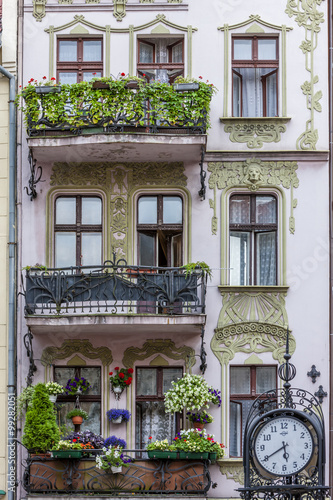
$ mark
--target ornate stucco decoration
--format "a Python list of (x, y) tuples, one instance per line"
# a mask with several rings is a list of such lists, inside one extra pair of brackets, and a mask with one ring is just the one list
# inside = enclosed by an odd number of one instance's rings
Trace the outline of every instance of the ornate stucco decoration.
[(152, 339), (145, 342), (142, 348), (130, 347), (125, 350), (123, 360), (122, 359), (123, 365), (127, 368), (132, 367), (136, 361), (142, 361), (155, 354), (162, 354), (170, 359), (177, 360), (183, 360), (186, 368), (188, 370), (195, 365), (195, 352), (193, 348), (184, 345), (184, 346), (177, 348), (175, 344), (172, 340), (156, 339), (157, 340)]
[(140, 0), (140, 3), (142, 3), (145, 4), (143, 3), (149, 4), (154, 3), (155, 0)]
[[(211, 348), (221, 365), (227, 365), (234, 357), (236, 352), (254, 353), (272, 352), (272, 357), (280, 363), (283, 362), (287, 335), (288, 319), (285, 307), (285, 299), (287, 292), (287, 287), (219, 287), (221, 292), (223, 305), (219, 317), (218, 324), (211, 342)], [(290, 334), (289, 343), (291, 355), (295, 350), (295, 338)]]
[(225, 124), (224, 131), (230, 134), (229, 138), (231, 142), (242, 143), (246, 143), (249, 149), (260, 148), (262, 147), (264, 143), (279, 142), (281, 139), (281, 133), (286, 132), (286, 124), (291, 118), (282, 118), (276, 117), (274, 118), (220, 118), (220, 121)]
[(117, 21), (122, 21), (122, 20), (126, 15), (126, 8), (127, 0), (113, 0), (114, 6), (114, 10), (113, 14)]
[(212, 162), (208, 163), (207, 169), (210, 173), (208, 184), (210, 189), (214, 190), (214, 198), (209, 200), (210, 206), (214, 212), (212, 219), (212, 234), (217, 234), (217, 214), (216, 207), (217, 189), (223, 190), (234, 187), (244, 187), (254, 192), (262, 188), (269, 188), (282, 186), (285, 189), (290, 189), (290, 205), (289, 228), (290, 233), (294, 234), (295, 230), (295, 225), (294, 210), (297, 205), (297, 200), (294, 196), (293, 190), (299, 186), (299, 181), (296, 171), (298, 167), (297, 162), (282, 161), (276, 162), (264, 162), (258, 159), (253, 158), (243, 162)]
[(299, 47), (305, 56), (305, 68), (309, 75), (309, 79), (302, 84), (301, 88), (306, 100), (306, 107), (309, 112), (309, 118), (306, 123), (306, 129), (298, 138), (296, 142), (297, 149), (302, 150), (315, 150), (318, 139), (318, 131), (314, 126), (315, 112), (322, 112), (322, 107), (319, 101), (322, 97), (322, 90), (315, 90), (315, 86), (319, 81), (319, 77), (315, 73), (314, 66), (316, 59), (314, 56), (314, 52), (318, 44), (318, 35), (321, 30), (320, 24), (324, 22), (324, 13), (318, 11), (317, 6), (322, 4), (322, 0), (309, 0), (300, 2), (295, 0), (287, 0), (287, 7), (285, 11), (291, 19), (295, 15), (295, 20), (300, 27), (304, 27), (305, 31), (305, 38)]
[(220, 468), (220, 470), (221, 474), (225, 475), (227, 478), (233, 480), (241, 485), (245, 484), (244, 483), (244, 471), (243, 464), (242, 460), (226, 460), (228, 459), (217, 462)]
[(107, 225), (110, 229), (110, 239), (108, 247), (110, 252), (109, 259), (114, 251), (118, 259), (123, 257), (129, 262), (130, 257), (128, 229), (131, 225), (129, 209), (129, 200), (134, 189), (141, 187), (158, 186), (167, 188), (172, 187), (178, 188), (187, 186), (187, 178), (184, 172), (183, 162), (157, 162), (153, 163), (147, 162), (137, 163), (130, 162), (126, 163), (95, 163), (93, 170), (90, 163), (55, 163), (51, 175), (51, 186), (68, 188), (72, 187), (101, 188), (105, 193), (109, 206), (107, 211), (108, 215)]
[(113, 360), (112, 353), (108, 347), (100, 347), (94, 348), (91, 342), (87, 340), (72, 339), (70, 340), (65, 340), (59, 348), (54, 346), (45, 348), (42, 354), (41, 363), (45, 366), (53, 364), (55, 360), (63, 360), (74, 354), (78, 354), (79, 353), (89, 359), (96, 359), (100, 360), (103, 366), (107, 366), (111, 364)]
[(33, 17), (37, 18), (36, 19), (36, 21), (41, 21), (45, 16), (45, 7), (47, 3), (47, 0), (33, 0)]

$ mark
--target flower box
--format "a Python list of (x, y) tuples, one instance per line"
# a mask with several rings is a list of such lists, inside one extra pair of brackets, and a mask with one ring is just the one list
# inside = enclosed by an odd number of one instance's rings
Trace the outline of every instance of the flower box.
[(180, 451), (179, 454), (179, 458), (182, 459), (208, 459), (209, 457), (209, 453), (207, 452), (188, 452)]
[(210, 451), (209, 456), (209, 460), (212, 462), (210, 463), (215, 463), (217, 459), (217, 453), (211, 453)]
[(61, 91), (61, 87), (59, 86), (36, 86), (35, 89), (37, 94), (57, 93), (58, 93)]
[(81, 458), (82, 454), (82, 451), (80, 450), (55, 450), (57, 451), (52, 451), (53, 457), (56, 458), (60, 458), (64, 459), (71, 458)]
[(191, 82), (193, 83), (182, 83), (174, 84), (173, 86), (174, 90), (178, 92), (187, 91), (194, 91), (199, 89), (199, 83)]
[(154, 459), (177, 459), (178, 453), (177, 451), (157, 450), (148, 450), (148, 457)]
[(92, 87), (95, 89), (110, 89), (110, 84), (105, 82), (95, 81), (92, 83)]

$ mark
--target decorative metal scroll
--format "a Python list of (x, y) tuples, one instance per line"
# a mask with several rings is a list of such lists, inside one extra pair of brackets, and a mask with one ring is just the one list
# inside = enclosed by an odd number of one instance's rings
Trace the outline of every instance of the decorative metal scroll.
[(206, 190), (206, 186), (205, 182), (207, 173), (203, 168), (204, 158), (205, 152), (203, 146), (201, 150), (200, 170), (200, 177), (201, 187), (198, 193), (202, 200), (205, 200)]
[(36, 167), (37, 160), (33, 158), (32, 152), (30, 150), (29, 152), (28, 159), (30, 167), (30, 177), (28, 182), (29, 188), (25, 187), (26, 192), (28, 196), (29, 196), (31, 201), (37, 197), (37, 194), (36, 187), (38, 183), (44, 181), (41, 181), (42, 171), (42, 167), (40, 166)]
[(50, 458), (30, 457), (26, 460), (23, 485), (28, 494), (40, 493), (85, 494), (101, 494), (106, 492), (108, 496), (131, 495), (151, 495), (171, 493), (176, 493), (184, 495), (205, 495), (212, 485), (209, 470), (210, 460), (136, 460), (127, 468), (123, 467), (121, 473), (113, 473), (97, 469), (94, 457), (78, 459), (58, 459)]
[(29, 361), (29, 369), (27, 377), (27, 386), (32, 385), (32, 379), (34, 375), (34, 374), (37, 370), (37, 368), (35, 364), (34, 359), (32, 344), (33, 335), (29, 328), (28, 333), (25, 334), (23, 339)]
[(27, 315), (38, 314), (59, 314), (87, 312), (92, 313), (121, 313), (168, 314), (172, 315), (183, 314), (200, 314), (205, 312), (206, 277), (202, 271), (186, 274), (181, 268), (168, 268), (127, 266), (125, 261), (121, 260), (116, 263), (109, 261), (98, 267), (74, 267), (63, 269), (50, 269), (43, 271), (32, 268), (26, 271), (26, 289), (25, 293), (26, 305), (25, 311)]

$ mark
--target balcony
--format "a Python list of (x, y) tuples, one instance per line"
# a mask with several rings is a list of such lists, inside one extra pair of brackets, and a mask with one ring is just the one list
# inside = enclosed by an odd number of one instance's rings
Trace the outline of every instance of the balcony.
[(74, 267), (63, 269), (55, 269), (41, 270), (37, 268), (26, 269), (25, 282), (25, 313), (28, 325), (36, 333), (45, 330), (49, 333), (54, 330), (80, 326), (80, 332), (88, 331), (93, 326), (98, 326), (100, 332), (110, 332), (110, 324), (120, 334), (132, 326), (136, 332), (154, 330), (158, 324), (159, 330), (168, 333), (176, 324), (181, 332), (201, 331), (201, 327), (205, 322), (205, 299), (207, 279), (203, 271), (199, 269), (194, 272), (186, 274), (183, 268), (140, 267), (114, 264), (107, 262), (98, 267)]
[[(123, 78), (119, 80), (105, 79), (101, 82), (82, 82), (70, 85), (36, 86), (29, 84), (22, 93), (24, 117), (28, 135), (28, 144), (38, 162), (67, 161), (77, 154), (79, 158), (89, 158), (93, 161), (110, 161), (110, 154), (117, 154), (117, 161), (157, 161), (161, 159), (171, 161), (192, 160), (200, 158), (201, 150), (206, 144), (206, 130), (209, 123), (209, 107), (212, 94), (212, 87), (202, 82), (197, 84), (198, 89), (193, 91), (186, 90), (180, 92), (168, 84), (157, 82), (148, 85), (141, 79), (136, 79), (133, 89), (128, 78)], [(95, 88), (94, 84), (100, 83), (103, 88)]]

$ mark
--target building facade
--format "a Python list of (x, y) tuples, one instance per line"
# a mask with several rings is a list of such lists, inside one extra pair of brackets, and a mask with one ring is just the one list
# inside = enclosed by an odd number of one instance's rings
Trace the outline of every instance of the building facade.
[[(297, 3), (287, 0), (269, 4), (261, 0), (230, 2), (191, 0), (23, 0), (20, 42), (23, 55), (21, 81), (26, 104), (32, 91), (35, 97), (27, 113), (20, 113), (21, 130), (18, 163), (18, 236), (20, 243), (18, 268), (23, 270), (17, 317), (18, 384), (21, 391), (27, 381), (65, 381), (74, 376), (87, 378), (94, 388), (81, 397), (81, 405), (90, 415), (82, 427), (107, 437), (116, 434), (127, 441), (127, 449), (145, 449), (150, 436), (156, 439), (173, 438), (176, 432), (187, 425), (186, 418), (165, 413), (163, 400), (170, 383), (186, 372), (204, 375), (209, 384), (221, 391), (222, 406), (211, 411), (215, 420), (206, 429), (225, 445), (225, 457), (195, 476), (205, 476), (201, 494), (215, 498), (240, 497), (237, 489), (243, 485), (242, 440), (250, 405), (260, 393), (282, 386), (277, 369), (283, 361), (289, 331), (289, 348), (297, 373), (292, 385), (319, 395), (326, 422), (326, 436), (329, 428), (329, 232), (328, 39), (326, 2)], [(191, 83), (211, 85), (211, 109), (197, 121), (190, 115), (196, 104), (194, 91), (175, 92), (177, 112), (173, 117), (148, 89), (159, 83), (177, 84), (177, 77), (185, 77)], [(19, 497), (56, 489), (83, 494), (91, 489), (88, 482), (58, 480), (46, 487), (33, 463), (28, 461), (29, 482), (21, 483)], [(133, 75), (146, 83), (139, 114), (137, 81), (129, 82), (123, 95), (127, 103), (91, 86), (72, 91), (70, 86), (112, 75), (118, 83)], [(133, 382), (118, 399), (110, 389), (109, 374), (117, 366), (133, 370)], [(108, 421), (106, 412), (113, 407), (127, 408), (132, 415), (128, 424), (117, 427)], [(66, 412), (75, 404), (75, 397), (61, 396), (57, 413), (60, 424), (64, 425)], [(201, 271), (186, 274), (182, 265), (204, 261), (212, 268), (211, 278)], [(18, 455), (25, 461), (28, 452), (21, 447)], [(188, 488), (183, 476), (180, 491)], [(186, 473), (197, 487), (186, 463)], [(59, 465), (51, 465), (52, 475)]]

